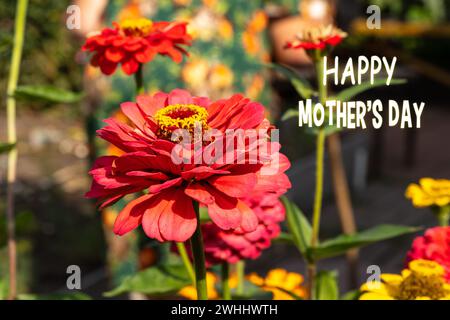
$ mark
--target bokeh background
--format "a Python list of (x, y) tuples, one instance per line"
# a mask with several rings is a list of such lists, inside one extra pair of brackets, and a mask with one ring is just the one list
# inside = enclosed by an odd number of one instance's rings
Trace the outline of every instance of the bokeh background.
[[(146, 67), (146, 89), (150, 92), (184, 87), (196, 94), (217, 98), (240, 92), (266, 105), (267, 113), (280, 128), (283, 150), (290, 158), (293, 166), (288, 173), (294, 186), (288, 195), (309, 216), (311, 212), (314, 186), (314, 138), (297, 126), (295, 120), (281, 121), (281, 115), (288, 109), (296, 106), (300, 98), (288, 80), (266, 65), (272, 62), (288, 64), (307, 78), (313, 77), (312, 68), (304, 53), (282, 51), (283, 44), (313, 20), (333, 22), (349, 33), (348, 39), (334, 52), (343, 62), (348, 57), (376, 55), (399, 58), (394, 77), (408, 79), (405, 85), (376, 88), (358, 97), (362, 100), (383, 99), (422, 101), (426, 103), (421, 129), (383, 128), (379, 130), (352, 130), (341, 133), (345, 168), (350, 188), (357, 229), (362, 229), (381, 223), (395, 223), (416, 226), (432, 226), (434, 218), (425, 210), (414, 209), (404, 195), (405, 186), (421, 177), (450, 178), (450, 102), (450, 3), (445, 0), (337, 0), (139, 0), (100, 1), (99, 13), (79, 30), (67, 30), (66, 25), (66, 10), (72, 1), (30, 0), (20, 84), (50, 84), (86, 95), (82, 102), (69, 105), (50, 105), (38, 101), (18, 104), (19, 167), (16, 191), (20, 292), (51, 293), (65, 291), (67, 265), (80, 265), (83, 275), (83, 291), (97, 298), (125, 275), (156, 262), (160, 254), (150, 242), (137, 245), (133, 235), (125, 239), (112, 238), (110, 228), (115, 215), (114, 210), (98, 213), (93, 204), (83, 197), (90, 183), (87, 171), (94, 155), (106, 151), (107, 146), (100, 145), (94, 136), (95, 129), (101, 126), (101, 119), (116, 113), (120, 103), (133, 98), (134, 80), (120, 73), (108, 79), (87, 65), (88, 57), (79, 50), (87, 33), (124, 17), (143, 15), (155, 20), (187, 19), (195, 40), (189, 58), (178, 66), (161, 56)], [(366, 267), (375, 263), (385, 272), (398, 272), (402, 266), (413, 235), (373, 245), (360, 251), (357, 269), (350, 272), (345, 257), (327, 260), (326, 269), (339, 269), (341, 287), (344, 291), (367, 278)], [(13, 35), (15, 1), (1, 1), (0, 8), (0, 100), (4, 102)], [(248, 270), (262, 273), (277, 266), (303, 273), (304, 266), (294, 248), (276, 243), (259, 260), (249, 263)], [(7, 282), (6, 233), (4, 210), (6, 158), (0, 159), (0, 298)], [(341, 225), (332, 190), (330, 174), (327, 170), (325, 181), (326, 193), (321, 235), (327, 237), (341, 233)], [(369, 31), (366, 26), (366, 8), (374, 3), (381, 8), (382, 29)], [(6, 138), (4, 103), (0, 103), (0, 142)]]

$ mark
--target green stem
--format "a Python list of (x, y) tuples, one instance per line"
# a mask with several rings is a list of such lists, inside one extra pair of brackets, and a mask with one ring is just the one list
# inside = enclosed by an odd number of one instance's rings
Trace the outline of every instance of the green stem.
[(325, 137), (325, 133), (323, 129), (319, 129), (316, 140), (317, 149), (316, 152), (316, 180), (315, 193), (313, 214), (312, 227), (312, 231), (311, 246), (314, 247), (318, 244), (320, 224), (321, 213), (323, 193), (323, 186), (324, 164), (324, 155)]
[(143, 65), (141, 63), (136, 73), (134, 74), (136, 86), (136, 96), (140, 94), (144, 93), (143, 69)]
[(203, 240), (201, 229), (200, 225), (201, 226), (199, 214), (199, 204), (194, 201), (194, 207), (196, 214), (197, 222), (197, 226), (196, 230), (191, 238), (191, 249), (194, 257), (195, 277), (196, 281), (197, 296), (198, 300), (208, 300), (207, 292), (206, 275), (205, 258)]
[(241, 260), (236, 263), (237, 282), (237, 286), (236, 291), (237, 295), (241, 296), (244, 294), (244, 290), (245, 272), (245, 261), (243, 260)]
[(223, 262), (222, 265), (222, 272), (221, 276), (222, 284), (222, 292), (223, 300), (231, 300), (231, 293), (229, 285), (229, 266), (228, 262)]
[(450, 212), (450, 206), (446, 206), (444, 207), (440, 207), (436, 210), (436, 214), (435, 214), (438, 220), (439, 226), (444, 227), (445, 227), (449, 226)]
[[(14, 43), (12, 55), (7, 90), (7, 135), (9, 144), (17, 144), (16, 121), (16, 102), (14, 96), (19, 77), (21, 60), (25, 29), (26, 19), (26, 15), (28, 0), (18, 0), (16, 9), (15, 26)], [(17, 258), (15, 234), (14, 199), (14, 187), (16, 179), (18, 152), (15, 146), (8, 154), (7, 183), (7, 221), (8, 243), (9, 273), (9, 293), (8, 298), (12, 300), (16, 298), (17, 292)]]
[[(319, 239), (320, 222), (323, 196), (323, 187), (324, 165), (324, 155), (326, 134), (323, 128), (319, 128), (316, 140), (316, 179), (314, 203), (312, 225), (311, 247), (312, 249), (317, 246)], [(323, 58), (320, 50), (316, 50), (314, 53), (314, 59), (316, 72), (319, 97), (319, 102), (323, 104), (327, 98), (327, 91), (323, 81), (324, 73)], [(314, 300), (315, 277), (317, 268), (316, 261), (311, 261), (308, 266), (308, 280), (309, 298)]]
[(183, 264), (184, 264), (189, 276), (191, 279), (193, 284), (195, 284), (195, 275), (193, 267), (190, 260), (185, 246), (184, 243), (180, 242), (176, 242), (176, 245), (181, 258), (182, 258)]

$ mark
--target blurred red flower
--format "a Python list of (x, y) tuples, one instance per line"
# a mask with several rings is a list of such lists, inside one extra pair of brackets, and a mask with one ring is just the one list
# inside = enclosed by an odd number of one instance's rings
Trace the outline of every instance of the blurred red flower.
[(343, 39), (348, 35), (341, 30), (331, 25), (327, 26), (313, 27), (304, 30), (301, 34), (297, 35), (297, 38), (293, 40), (286, 43), (285, 48), (288, 49), (300, 49), (311, 50), (318, 49), (322, 50), (329, 46), (334, 47), (341, 43)]
[(435, 227), (427, 230), (423, 236), (417, 237), (414, 241), (410, 250), (407, 255), (407, 263), (413, 260), (422, 259), (435, 261), (444, 267), (446, 271), (446, 279), (450, 284), (450, 227)]
[(105, 28), (98, 34), (88, 37), (82, 48), (82, 50), (95, 53), (91, 59), (91, 65), (99, 67), (104, 74), (109, 75), (113, 74), (120, 63), (123, 71), (128, 75), (136, 73), (140, 65), (148, 62), (152, 60), (156, 54), (167, 55), (174, 61), (179, 64), (182, 60), (183, 55), (188, 53), (179, 45), (191, 45), (191, 39), (186, 30), (187, 23), (183, 22), (156, 22), (143, 18), (137, 19), (127, 19), (120, 23), (113, 22), (114, 28)]
[[(159, 92), (152, 96), (144, 95), (139, 96), (136, 103), (128, 102), (122, 104), (121, 109), (131, 122), (132, 126), (112, 118), (104, 121), (109, 125), (98, 131), (98, 135), (121, 150), (123, 154), (119, 156), (105, 156), (97, 159), (90, 173), (93, 178), (91, 189), (85, 196), (98, 199), (103, 208), (116, 202), (127, 194), (143, 191), (147, 193), (128, 203), (115, 220), (114, 232), (120, 236), (141, 225), (147, 235), (160, 241), (184, 241), (190, 238), (195, 230), (197, 221), (193, 205), (194, 200), (207, 207), (210, 218), (218, 227), (225, 230), (239, 228), (246, 232), (254, 231), (258, 225), (258, 219), (254, 211), (241, 198), (246, 197), (253, 189), (276, 193), (282, 183), (285, 189), (291, 187), (288, 179), (276, 179), (279, 183), (268, 183), (272, 177), (289, 165), (289, 161), (279, 153), (280, 144), (268, 140), (268, 133), (272, 128), (264, 115), (264, 107), (238, 94), (229, 98), (211, 102), (206, 98), (194, 97), (184, 90), (176, 89), (169, 93)], [(203, 158), (200, 163), (191, 161), (178, 163), (173, 161), (172, 152), (179, 144), (170, 140), (171, 134), (176, 130), (182, 128), (191, 133), (200, 123), (200, 130), (214, 129), (222, 133), (230, 129), (258, 129), (264, 133), (250, 148), (246, 148), (244, 156), (247, 160), (254, 147), (264, 146), (266, 151), (261, 153), (254, 163), (227, 162), (213, 161), (207, 164)], [(209, 143), (205, 142), (191, 156), (190, 160), (200, 152), (206, 154), (211, 152), (223, 138), (217, 137)], [(225, 150), (224, 155), (236, 159), (236, 150), (232, 150), (231, 155)], [(277, 169), (270, 175), (262, 174), (266, 168)]]
[(275, 238), (279, 235), (281, 230), (279, 224), (285, 219), (285, 212), (284, 207), (278, 198), (278, 195), (269, 193), (260, 193), (244, 200), (253, 210), (256, 214), (258, 218), (258, 225), (255, 231), (246, 232), (240, 228), (232, 230), (223, 230), (211, 223), (202, 225), (202, 230), (204, 237), (205, 253), (206, 263), (207, 267), (225, 262), (234, 263), (244, 259), (257, 259), (263, 250), (269, 248), (271, 244), (271, 240)]

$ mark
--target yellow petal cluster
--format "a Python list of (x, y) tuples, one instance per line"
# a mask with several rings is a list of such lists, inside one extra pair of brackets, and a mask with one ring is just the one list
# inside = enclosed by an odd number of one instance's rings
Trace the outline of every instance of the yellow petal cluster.
[(381, 274), (381, 281), (368, 282), (363, 284), (360, 289), (362, 293), (359, 299), (362, 300), (450, 300), (450, 285), (445, 281), (444, 277), (445, 271), (443, 267), (434, 261), (420, 259), (409, 262), (409, 268), (402, 271), (401, 275), (393, 274)]
[(295, 296), (302, 298), (306, 297), (306, 292), (305, 288), (301, 286), (304, 279), (302, 275), (293, 272), (289, 272), (283, 269), (274, 269), (268, 272), (266, 278), (261, 277), (255, 273), (252, 273), (248, 275), (247, 279), (251, 282), (265, 290), (273, 293), (273, 300), (293, 300), (296, 298)]
[[(206, 277), (207, 285), (207, 289), (208, 299), (211, 300), (218, 299), (219, 297), (218, 293), (215, 287), (216, 284), (218, 280), (216, 275), (215, 274), (211, 272), (207, 272)], [(191, 285), (190, 285), (181, 289), (178, 293), (181, 296), (187, 299), (193, 300), (197, 300), (197, 292), (195, 286)]]
[(421, 178), (418, 184), (413, 183), (408, 186), (405, 193), (406, 198), (410, 199), (415, 207), (420, 207), (418, 208), (433, 206), (443, 207), (450, 204), (450, 180), (444, 179)]

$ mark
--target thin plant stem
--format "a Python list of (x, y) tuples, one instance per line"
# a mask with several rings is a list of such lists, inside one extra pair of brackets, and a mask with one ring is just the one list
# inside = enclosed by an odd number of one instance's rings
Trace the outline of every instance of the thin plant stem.
[[(7, 110), (7, 131), (8, 143), (17, 145), (16, 119), (16, 102), (14, 96), (19, 77), (22, 52), (24, 38), (28, 0), (17, 0), (15, 24), (14, 44), (12, 54), (8, 84), (7, 89), (7, 100), (6, 104)], [(17, 257), (15, 233), (14, 194), (14, 187), (16, 180), (18, 152), (16, 146), (8, 152), (7, 183), (7, 221), (8, 243), (9, 273), (9, 290), (8, 299), (12, 300), (16, 298), (17, 294)]]
[(136, 73), (134, 74), (136, 86), (136, 96), (140, 94), (144, 93), (144, 85), (143, 68), (143, 64), (140, 64), (138, 69)]
[(237, 295), (241, 296), (244, 294), (244, 290), (245, 272), (245, 261), (243, 260), (241, 260), (236, 263), (237, 282), (237, 286), (236, 291)]
[(231, 300), (231, 293), (229, 285), (229, 263), (227, 262), (223, 262), (221, 268), (221, 272), (222, 290), (222, 294), (223, 300)]
[(445, 227), (449, 226), (450, 212), (450, 206), (446, 206), (444, 207), (438, 207), (435, 212), (436, 212), (435, 215), (438, 220), (438, 222), (439, 226), (444, 227)]
[(181, 258), (190, 278), (191, 278), (193, 284), (195, 284), (195, 275), (193, 267), (188, 255), (187, 252), (185, 245), (183, 242), (176, 242), (176, 245)]
[[(319, 239), (319, 234), (321, 213), (323, 197), (323, 186), (324, 164), (324, 154), (326, 134), (323, 128), (319, 128), (316, 139), (316, 178), (314, 202), (312, 224), (311, 249), (317, 246)], [(323, 82), (324, 72), (323, 59), (321, 54), (321, 50), (315, 50), (313, 59), (315, 64), (319, 97), (319, 102), (324, 103), (327, 96), (326, 88)], [(316, 265), (316, 261), (312, 260), (308, 265), (308, 284), (309, 298), (314, 299), (315, 276), (317, 268)]]
[(206, 274), (205, 259), (203, 239), (201, 230), (201, 226), (199, 214), (199, 204), (194, 201), (194, 209), (196, 213), (197, 223), (196, 230), (191, 238), (191, 249), (193, 254), (194, 260), (195, 278), (197, 294), (197, 300), (208, 300), (207, 291)]

